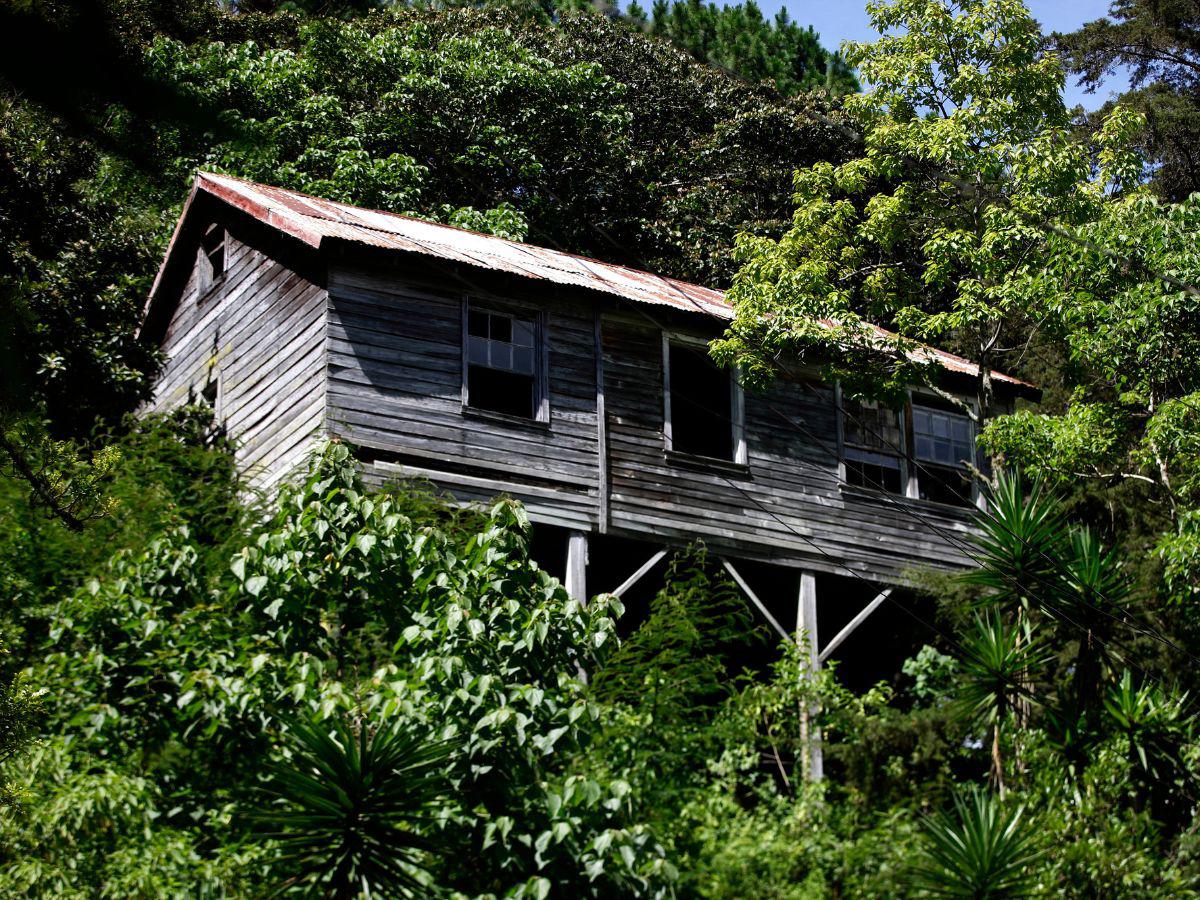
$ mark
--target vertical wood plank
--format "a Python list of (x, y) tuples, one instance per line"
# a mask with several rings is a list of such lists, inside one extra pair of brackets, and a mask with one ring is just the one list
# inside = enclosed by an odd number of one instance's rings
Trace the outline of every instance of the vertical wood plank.
[(733, 424), (733, 432), (734, 462), (744, 465), (748, 464), (748, 451), (746, 439), (745, 414), (745, 397), (741, 379), (741, 372), (740, 367), (734, 366), (731, 372), (730, 382), (731, 398), (731, 408)]
[[(920, 497), (919, 476), (919, 467), (915, 465), (915, 450), (913, 431), (912, 402), (912, 391), (908, 390), (901, 422), (902, 428), (902, 438), (906, 452), (902, 461), (904, 478), (904, 496), (911, 499), (916, 499)], [(913, 458), (914, 465), (908, 466), (908, 458), (911, 454)]]
[(594, 346), (596, 391), (595, 395), (597, 434), (597, 523), (599, 534), (607, 534), (609, 522), (609, 495), (607, 417), (605, 400), (603, 339), (602, 338), (602, 315), (598, 306), (594, 313)]
[(587, 603), (586, 573), (588, 536), (585, 532), (572, 530), (569, 534), (568, 539), (566, 570), (566, 589), (570, 597), (583, 603)]
[(537, 400), (538, 404), (536, 420), (545, 423), (550, 423), (550, 368), (549, 325), (547, 312), (543, 309), (537, 316), (535, 321), (536, 335), (535, 340), (539, 372), (537, 382)]
[(662, 342), (662, 359), (663, 419), (663, 432), (665, 440), (665, 446), (667, 450), (673, 450), (673, 441), (671, 419), (670, 359), (670, 342), (668, 334), (664, 331), (661, 338)]
[[(819, 668), (819, 642), (816, 599), (816, 578), (813, 572), (801, 571), (797, 615), (797, 639), (807, 641), (807, 670), (804, 677), (811, 678)], [(814, 706), (805, 711), (802, 717), (802, 738), (809, 746), (808, 779), (819, 782), (823, 777), (823, 757), (820, 732), (811, 722), (817, 710)]]
[(469, 340), (469, 296), (463, 293), (461, 301), (461, 332), (460, 343), (461, 365), (461, 391), (462, 405), (464, 409), (469, 406), (469, 362), (467, 349)]
[(839, 483), (845, 484), (846, 480), (846, 470), (844, 444), (845, 429), (844, 424), (843, 394), (840, 380), (834, 382), (833, 392), (835, 409), (837, 466), (837, 476)]

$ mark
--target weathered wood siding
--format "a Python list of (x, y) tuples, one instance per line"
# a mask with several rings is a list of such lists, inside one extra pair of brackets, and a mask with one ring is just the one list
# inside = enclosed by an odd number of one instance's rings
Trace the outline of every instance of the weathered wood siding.
[(512, 302), (513, 298), (458, 284), (444, 277), (397, 274), (394, 270), (334, 265), (329, 272), (328, 428), (361, 449), (368, 478), (376, 482), (408, 477), (424, 477), (464, 500), (487, 500), (503, 493), (524, 501), (534, 521), (587, 530), (597, 527), (598, 472), (593, 309), (587, 301), (562, 297), (546, 307), (550, 421), (544, 424), (507, 421), (462, 409), (462, 305), (464, 293), (480, 304)]
[(198, 266), (194, 266), (160, 345), (168, 358), (148, 409), (161, 412), (197, 400), (212, 374), (219, 378), (218, 416), (236, 442), (238, 462), (253, 487), (268, 488), (294, 473), (304, 462), (322, 431), (325, 400), (325, 290), (282, 262), (230, 235), (227, 240), (225, 277), (206, 291), (201, 289)]
[(680, 464), (664, 453), (661, 331), (630, 316), (608, 316), (603, 320), (604, 363), (611, 487), (610, 510), (612, 531), (628, 535), (649, 533), (670, 541), (704, 540), (712, 549), (835, 573), (848, 568), (873, 579), (887, 579), (914, 565), (962, 565), (967, 515), (951, 508), (838, 485), (837, 424), (832, 390), (814, 383), (780, 382), (762, 394), (746, 392), (745, 421), (748, 459), (746, 467)]
[[(254, 483), (265, 488), (292, 474), (325, 431), (357, 446), (368, 482), (424, 477), (464, 501), (485, 501), (505, 493), (523, 501), (535, 522), (672, 544), (701, 539), (718, 552), (829, 572), (853, 571), (884, 581), (917, 564), (962, 565), (968, 528), (965, 511), (838, 485), (837, 422), (832, 391), (814, 382), (780, 382), (765, 393), (745, 396), (746, 466), (688, 461), (664, 452), (662, 333), (654, 323), (593, 294), (461, 273), (411, 262), (401, 265), (336, 255), (319, 276), (303, 276), (279, 257), (229, 237), (226, 277), (215, 288), (201, 291), (196, 266), (162, 340), (168, 359), (150, 408), (164, 410), (198, 398), (213, 372), (220, 378), (219, 416), (239, 444), (239, 461)], [(543, 423), (514, 421), (462, 408), (463, 296), (479, 304), (544, 310), (550, 421)], [(604, 422), (598, 421), (597, 372), (603, 370)], [(603, 359), (596, 359), (598, 326)]]

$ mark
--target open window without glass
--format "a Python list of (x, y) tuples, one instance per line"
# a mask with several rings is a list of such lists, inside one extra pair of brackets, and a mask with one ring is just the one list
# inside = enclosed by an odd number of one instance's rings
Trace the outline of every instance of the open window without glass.
[(746, 462), (740, 422), (740, 390), (730, 372), (717, 366), (703, 345), (692, 342), (669, 340), (666, 345), (665, 370), (668, 401), (665, 410), (665, 429), (669, 450), (677, 453), (742, 463)]
[(843, 456), (846, 483), (853, 486), (876, 489), (896, 494), (904, 493), (904, 468), (903, 464), (904, 440), (901, 413), (877, 401), (842, 400)]
[(534, 318), (472, 308), (467, 311), (466, 360), (466, 405), (471, 408), (535, 420), (541, 408), (538, 371), (537, 323)]
[(226, 233), (224, 227), (214, 224), (205, 231), (201, 243), (201, 247), (203, 255), (202, 276), (205, 287), (211, 286), (224, 276), (226, 268)]

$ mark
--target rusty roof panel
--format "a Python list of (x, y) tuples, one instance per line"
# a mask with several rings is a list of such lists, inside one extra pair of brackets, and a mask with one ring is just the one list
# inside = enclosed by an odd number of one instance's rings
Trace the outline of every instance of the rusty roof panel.
[[(722, 292), (631, 268), (392, 213), (366, 209), (219, 174), (203, 172), (197, 175), (192, 197), (201, 190), (316, 248), (327, 238), (410, 253), (416, 253), (514, 275), (600, 291), (633, 301), (661, 305), (730, 321), (734, 313)], [(979, 371), (973, 362), (931, 347), (916, 355), (934, 361), (947, 370), (973, 376)], [(1018, 379), (995, 372), (994, 379), (1027, 389), (1037, 389)], [(162, 269), (151, 293), (152, 304), (162, 278)]]

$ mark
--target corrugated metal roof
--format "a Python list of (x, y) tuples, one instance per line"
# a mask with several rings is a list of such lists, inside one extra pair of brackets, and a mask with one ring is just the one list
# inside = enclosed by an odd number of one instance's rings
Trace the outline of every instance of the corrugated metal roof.
[[(730, 320), (734, 312), (720, 291), (626, 267), (397, 214), (360, 208), (215, 173), (198, 173), (188, 207), (198, 192), (205, 192), (318, 249), (327, 238), (423, 255), (501, 272), (599, 291), (632, 301), (660, 305)], [(970, 375), (979, 373), (975, 363), (934, 348), (926, 348), (916, 354), (920, 361), (932, 360), (949, 371)], [(1026, 382), (996, 372), (995, 379), (1024, 388), (1034, 388)], [(149, 296), (152, 304), (164, 277), (165, 260)], [(882, 337), (890, 334), (879, 328)]]

